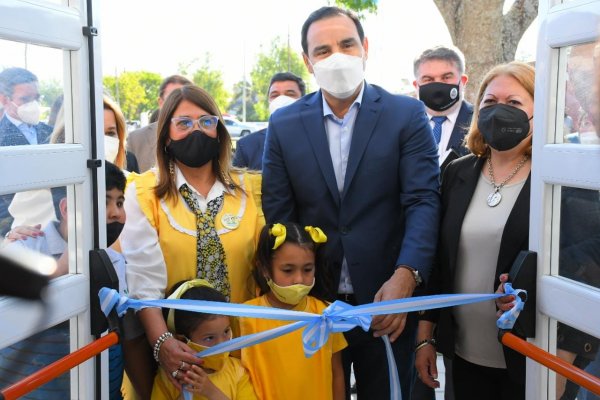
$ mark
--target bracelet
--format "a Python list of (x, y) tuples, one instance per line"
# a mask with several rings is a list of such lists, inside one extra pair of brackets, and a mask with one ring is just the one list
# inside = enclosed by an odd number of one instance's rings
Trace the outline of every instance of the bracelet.
[(156, 362), (160, 364), (159, 355), (160, 349), (162, 345), (168, 338), (172, 338), (173, 336), (172, 332), (167, 331), (160, 335), (159, 337), (156, 341), (153, 347), (153, 355)]
[(428, 345), (431, 345), (435, 347), (437, 346), (437, 344), (436, 340), (432, 338), (433, 339), (426, 339), (419, 342), (415, 345), (415, 349), (414, 351), (415, 353), (422, 348)]

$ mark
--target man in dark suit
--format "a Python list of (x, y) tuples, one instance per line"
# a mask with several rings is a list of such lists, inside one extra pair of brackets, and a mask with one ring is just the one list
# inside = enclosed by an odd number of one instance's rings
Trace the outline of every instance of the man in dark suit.
[(4, 114), (0, 122), (0, 146), (8, 146), (38, 144), (47, 144), (53, 127), (39, 121), (40, 113), (38, 79), (34, 74), (24, 68), (8, 68), (0, 72), (0, 101), (4, 109)]
[[(299, 98), (305, 95), (305, 83), (301, 78), (290, 72), (282, 72), (274, 75), (271, 79), (268, 93), (269, 111), (271, 115), (279, 108), (289, 105)], [(236, 146), (236, 151), (233, 162), (233, 166), (262, 171), (262, 162), (265, 138), (267, 129), (265, 128), (253, 133), (238, 140)]]
[[(157, 121), (133, 131), (128, 135), (127, 144), (127, 151), (131, 153), (135, 154), (139, 167), (139, 172), (142, 173), (155, 166), (156, 160)], [(164, 79), (159, 88), (159, 93), (158, 104), (160, 109), (168, 96), (173, 90), (189, 84), (194, 84), (183, 76), (177, 75), (173, 75)]]
[(424, 102), (434, 137), (438, 145), (439, 162), (442, 173), (449, 162), (470, 153), (463, 145), (463, 139), (469, 128), (473, 112), (473, 106), (464, 100), (464, 93), (468, 78), (465, 72), (464, 56), (460, 50), (454, 47), (437, 46), (426, 50), (413, 62), (415, 79), (413, 84), (417, 91), (419, 99)]
[[(0, 120), (0, 146), (11, 146), (26, 145), (47, 144), (53, 127), (39, 121), (40, 112), (38, 80), (36, 76), (26, 69), (14, 67), (5, 69), (0, 74), (0, 102), (3, 106), (4, 114)], [(8, 231), (13, 220), (8, 211), (8, 207), (12, 200), (14, 194), (0, 195), (0, 234), (4, 235)]]
[[(440, 203), (438, 191), (439, 172), (437, 152), (422, 102), (408, 97), (393, 95), (364, 81), (364, 68), (368, 53), (368, 43), (360, 22), (353, 13), (334, 7), (323, 7), (310, 15), (302, 27), (303, 57), (309, 72), (313, 73), (321, 90), (307, 96), (271, 115), (265, 146), (263, 173), (263, 207), (267, 222), (292, 221), (321, 227), (329, 238), (322, 252), (339, 299), (353, 305), (409, 297), (428, 275), (434, 258), (438, 228)], [(389, 334), (401, 382), (403, 398), (409, 398), (413, 377), (415, 316), (403, 314), (374, 317), (369, 333), (356, 328), (346, 333), (349, 346), (342, 352), (348, 389), (350, 368), (353, 363), (359, 398), (382, 399), (390, 397), (385, 348), (380, 336)]]
[[(424, 102), (434, 137), (438, 145), (439, 162), (442, 174), (448, 164), (452, 161), (469, 153), (468, 149), (463, 145), (464, 137), (468, 131), (473, 112), (473, 106), (464, 99), (464, 93), (468, 78), (465, 72), (464, 56), (460, 50), (454, 47), (439, 46), (423, 51), (413, 62), (415, 79), (413, 83), (420, 100)], [(434, 391), (417, 379), (413, 393), (413, 400), (424, 400), (435, 399)], [(444, 392), (446, 400), (454, 400), (452, 384), (452, 372), (451, 359), (444, 358), (446, 375)]]

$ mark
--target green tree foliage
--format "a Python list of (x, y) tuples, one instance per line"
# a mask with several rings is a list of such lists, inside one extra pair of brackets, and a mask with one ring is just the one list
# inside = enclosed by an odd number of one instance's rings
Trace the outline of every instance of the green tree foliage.
[[(222, 113), (226, 112), (231, 94), (226, 90), (221, 71), (210, 68), (210, 58), (207, 53), (203, 65), (193, 73), (192, 80), (196, 85), (204, 89), (212, 96)], [(189, 64), (186, 68), (192, 68)]]
[(137, 71), (135, 72), (125, 72), (117, 77), (111, 76), (107, 76), (103, 78), (104, 91), (110, 96), (118, 102), (124, 115), (127, 120), (135, 120), (139, 119), (142, 112), (149, 112), (153, 110), (157, 107), (158, 91), (163, 78), (159, 74), (145, 71)]
[[(239, 120), (243, 120), (243, 89), (244, 81), (239, 81), (234, 86), (232, 100), (227, 111), (231, 114), (235, 115)], [(249, 82), (245, 82), (246, 86), (246, 121), (259, 121), (258, 116), (253, 106), (258, 102), (258, 96), (252, 87)]]
[(377, 6), (378, 0), (335, 0), (336, 5), (340, 7), (353, 10), (360, 14), (365, 11), (368, 12), (373, 13), (377, 11)]
[(54, 103), (63, 93), (63, 85), (59, 81), (55, 80), (50, 80), (48, 81), (43, 81), (39, 82), (39, 92), (41, 96), (40, 102), (42, 106), (52, 107)]
[(271, 77), (276, 73), (289, 71), (299, 76), (308, 84), (309, 75), (305, 65), (301, 57), (287, 46), (280, 38), (276, 38), (271, 44), (270, 49), (259, 54), (255, 65), (250, 74), (251, 78), (253, 91), (257, 94), (256, 102), (253, 106), (259, 121), (266, 121), (269, 117), (267, 96)]

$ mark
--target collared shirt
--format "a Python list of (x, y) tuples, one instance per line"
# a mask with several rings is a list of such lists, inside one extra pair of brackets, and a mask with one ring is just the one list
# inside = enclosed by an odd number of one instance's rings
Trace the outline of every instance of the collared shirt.
[(7, 119), (17, 127), (26, 138), (30, 145), (38, 144), (37, 135), (37, 130), (34, 125), (30, 125), (22, 121), (16, 119), (12, 117), (7, 113), (5, 113)]
[(338, 118), (333, 112), (323, 95), (323, 113), (328, 143), (336, 180), (340, 194), (343, 192), (345, 177), (352, 137), (355, 122), (361, 103), (364, 91), (364, 82), (361, 89), (357, 97), (343, 118)]
[[(438, 147), (439, 165), (441, 165), (453, 149), (448, 148), (449, 143), (451, 136), (453, 130), (460, 111), (462, 104), (462, 100), (455, 106), (456, 108), (450, 114), (446, 115), (446, 120), (442, 124), (442, 133), (440, 141)], [(427, 113), (429, 120), (431, 128), (433, 129), (434, 123), (432, 119), (433, 115)]]
[(178, 189), (186, 183), (189, 188), (197, 202), (198, 205), (203, 214), (206, 210), (207, 206), (210, 201), (215, 199), (223, 194), (227, 189), (224, 184), (217, 179), (209, 191), (206, 197), (199, 193), (192, 185), (187, 182), (180, 169), (174, 166), (176, 173), (176, 185)]
[[(365, 86), (364, 81), (361, 90), (357, 97), (343, 118), (338, 118), (333, 112), (323, 95), (323, 114), (331, 158), (338, 188), (340, 195), (343, 191), (345, 178), (354, 126), (358, 112), (360, 108)], [(353, 293), (353, 289), (346, 259), (343, 257), (339, 288), (337, 293)]]

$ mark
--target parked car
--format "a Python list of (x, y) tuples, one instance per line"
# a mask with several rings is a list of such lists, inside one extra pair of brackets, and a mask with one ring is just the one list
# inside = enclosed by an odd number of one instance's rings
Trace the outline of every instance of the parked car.
[(241, 122), (234, 118), (230, 117), (223, 117), (226, 127), (231, 137), (242, 137), (254, 131), (252, 127)]

